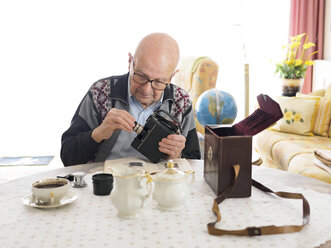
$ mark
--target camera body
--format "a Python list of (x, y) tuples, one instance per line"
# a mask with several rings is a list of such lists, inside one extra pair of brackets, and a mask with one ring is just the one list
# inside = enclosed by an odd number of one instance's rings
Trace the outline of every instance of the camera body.
[[(156, 163), (163, 159), (165, 159), (168, 155), (159, 151), (159, 147), (158, 143), (164, 138), (171, 134), (179, 134), (181, 130), (177, 120), (168, 113), (162, 110), (157, 110), (153, 115), (149, 116), (147, 120), (145, 125), (143, 126), (137, 123), (133, 129), (137, 133), (136, 137), (131, 144), (135, 149), (146, 157), (154, 163)], [(172, 121), (168, 120), (159, 114), (162, 112), (169, 116)]]

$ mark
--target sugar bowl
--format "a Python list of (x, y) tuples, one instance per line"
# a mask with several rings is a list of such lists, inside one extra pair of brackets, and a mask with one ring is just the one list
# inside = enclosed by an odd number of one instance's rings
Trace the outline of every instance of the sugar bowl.
[[(162, 172), (155, 175), (154, 178), (154, 184), (155, 186), (153, 194), (153, 199), (158, 203), (157, 207), (161, 210), (177, 210), (182, 209), (185, 205), (190, 196), (190, 191), (189, 186), (193, 183), (194, 179), (194, 172), (192, 171), (184, 172), (174, 168), (174, 164), (171, 160), (167, 164), (167, 169)], [(189, 182), (188, 179), (189, 175), (191, 175), (191, 179)]]

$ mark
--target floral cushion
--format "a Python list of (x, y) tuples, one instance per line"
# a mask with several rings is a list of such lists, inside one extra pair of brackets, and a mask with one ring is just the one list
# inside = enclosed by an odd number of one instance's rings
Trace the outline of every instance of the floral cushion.
[[(327, 137), (328, 135), (328, 131), (331, 118), (331, 97), (319, 97), (318, 95), (319, 100), (317, 108), (316, 116), (313, 128), (313, 132), (314, 134), (323, 136)], [(297, 94), (297, 96), (302, 97), (310, 97), (312, 96), (301, 94)]]
[(319, 99), (318, 97), (278, 97), (277, 100), (282, 110), (284, 116), (271, 128), (274, 130), (289, 133), (304, 135), (308, 135), (313, 136), (313, 132), (314, 123), (316, 115), (316, 110), (318, 105)]

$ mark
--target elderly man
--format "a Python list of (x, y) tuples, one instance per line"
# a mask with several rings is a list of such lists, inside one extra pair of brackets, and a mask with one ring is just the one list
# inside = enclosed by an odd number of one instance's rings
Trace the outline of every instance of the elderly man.
[(61, 158), (65, 166), (91, 162), (97, 162), (125, 157), (145, 157), (134, 149), (131, 144), (136, 135), (133, 129), (135, 120), (143, 126), (147, 119), (155, 110), (160, 109), (167, 111), (181, 123), (182, 134), (171, 134), (159, 142), (159, 150), (173, 158), (181, 158), (200, 159), (200, 151), (195, 126), (194, 115), (191, 102), (187, 93), (182, 89), (170, 83), (175, 71), (179, 58), (179, 49), (175, 40), (165, 33), (152, 33), (141, 40), (133, 57), (129, 52), (129, 73), (121, 76), (114, 76), (102, 79), (93, 84), (81, 102), (72, 120), (70, 127), (62, 136)]

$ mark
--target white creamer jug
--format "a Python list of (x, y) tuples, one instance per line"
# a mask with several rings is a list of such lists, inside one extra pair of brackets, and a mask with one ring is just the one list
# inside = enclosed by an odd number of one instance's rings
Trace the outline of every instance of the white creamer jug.
[(151, 193), (152, 189), (149, 175), (144, 173), (146, 172), (140, 168), (132, 168), (122, 167), (124, 168), (117, 167), (113, 172), (114, 180), (114, 187), (112, 191), (110, 196), (112, 202), (118, 211), (118, 217), (123, 218), (133, 218), (138, 216), (142, 209), (145, 201)]

